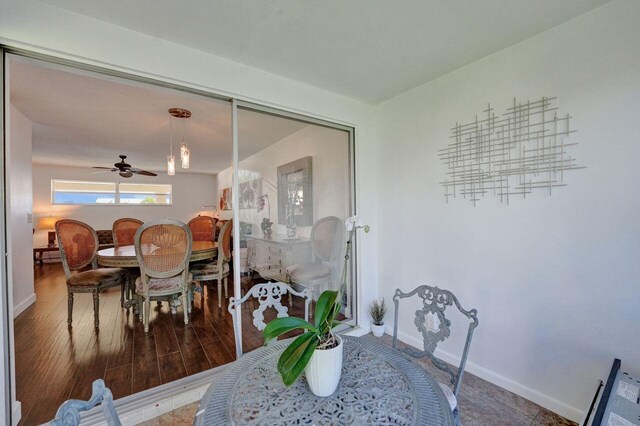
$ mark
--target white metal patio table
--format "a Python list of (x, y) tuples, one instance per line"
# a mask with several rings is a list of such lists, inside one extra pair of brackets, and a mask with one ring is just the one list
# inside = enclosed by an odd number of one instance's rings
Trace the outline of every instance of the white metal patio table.
[(243, 355), (241, 359), (230, 365), (220, 379), (212, 384), (205, 394), (196, 413), (193, 425), (287, 425), (291, 424), (310, 425), (454, 425), (453, 417), (446, 398), (437, 383), (424, 369), (408, 360), (400, 353), (371, 339), (344, 336), (345, 345), (342, 376), (339, 387), (333, 395), (324, 398), (313, 395), (302, 376), (289, 389), (284, 385), (276, 367), (278, 358), (291, 340), (282, 341)]

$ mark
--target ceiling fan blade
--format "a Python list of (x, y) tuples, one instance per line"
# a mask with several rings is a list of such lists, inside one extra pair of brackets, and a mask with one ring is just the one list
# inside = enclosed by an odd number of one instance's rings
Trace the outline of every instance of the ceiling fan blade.
[(98, 169), (105, 169), (110, 171), (114, 171), (118, 169), (111, 167), (106, 167), (94, 166), (91, 168)]
[(112, 172), (118, 170), (116, 169), (109, 169), (107, 170), (98, 170), (90, 172), (90, 174), (94, 174), (107, 173)]
[(155, 173), (140, 169), (134, 168), (130, 168), (129, 171), (136, 174), (147, 176), (157, 176), (157, 174)]
[(121, 171), (119, 174), (120, 176), (125, 178), (129, 178), (133, 176), (133, 172), (129, 171)]

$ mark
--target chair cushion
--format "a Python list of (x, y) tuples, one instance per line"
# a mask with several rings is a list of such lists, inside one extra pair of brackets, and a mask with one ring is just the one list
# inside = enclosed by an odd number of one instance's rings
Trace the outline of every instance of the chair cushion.
[(222, 269), (222, 274), (220, 273), (219, 268), (217, 262), (209, 262), (207, 263), (199, 263), (191, 265), (189, 270), (195, 280), (199, 280), (205, 277), (215, 276), (227, 274), (229, 273), (229, 264), (224, 262)]
[(291, 266), (286, 269), (292, 281), (302, 284), (311, 281), (328, 278), (331, 274), (331, 269), (327, 265), (320, 263), (304, 263)]
[(443, 392), (450, 406), (452, 412), (456, 409), (457, 405), (457, 399), (455, 395), (451, 389), (446, 385), (440, 382), (438, 382), (438, 384)]
[(68, 286), (92, 286), (116, 284), (120, 284), (128, 279), (129, 275), (128, 270), (121, 268), (100, 268), (80, 272), (73, 274), (67, 281)]
[[(181, 291), (183, 283), (182, 278), (182, 274), (176, 276), (167, 278), (150, 278), (149, 285), (149, 292), (163, 292), (172, 290)], [(135, 282), (136, 292), (142, 295), (143, 291), (143, 286), (141, 278), (142, 277), (138, 277)], [(190, 273), (187, 281), (189, 282), (193, 279)]]

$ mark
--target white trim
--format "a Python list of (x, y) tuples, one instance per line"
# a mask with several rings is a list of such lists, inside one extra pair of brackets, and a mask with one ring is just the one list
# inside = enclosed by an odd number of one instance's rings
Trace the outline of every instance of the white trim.
[(34, 303), (35, 303), (36, 299), (36, 295), (37, 294), (33, 293), (30, 295), (20, 303), (14, 305), (13, 312), (13, 317), (14, 319), (26, 309)]
[(350, 336), (359, 337), (366, 336), (369, 332), (369, 330), (370, 329), (359, 326), (355, 326), (353, 329), (343, 334)]
[[(216, 382), (229, 364), (227, 364), (150, 389), (115, 400), (114, 405), (123, 426), (134, 425), (161, 415), (191, 403), (201, 400), (208, 387)], [(81, 415), (81, 424), (86, 426), (95, 425), (106, 425), (101, 407), (97, 406)]]
[[(577, 422), (584, 417), (584, 411), (571, 406), (560, 401), (554, 398), (501, 375), (495, 372), (467, 360), (465, 370), (493, 384), (509, 391), (533, 402), (549, 410), (573, 421)], [(460, 357), (436, 348), (435, 355), (439, 358), (455, 366), (460, 365)], [(416, 348), (422, 349), (424, 343), (419, 339), (399, 331), (398, 336), (399, 340)], [(393, 326), (389, 325), (386, 328), (387, 333), (392, 334)]]
[(21, 403), (20, 401), (16, 401), (13, 405), (12, 416), (12, 424), (13, 426), (17, 426), (19, 422), (21, 419)]

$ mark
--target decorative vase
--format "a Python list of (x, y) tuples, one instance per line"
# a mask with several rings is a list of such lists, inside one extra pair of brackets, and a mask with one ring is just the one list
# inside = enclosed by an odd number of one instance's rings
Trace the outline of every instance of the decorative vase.
[(338, 387), (342, 371), (343, 353), (343, 341), (341, 337), (336, 335), (338, 342), (336, 347), (329, 349), (316, 349), (305, 369), (305, 376), (310, 389), (316, 396), (325, 397), (333, 394)]
[(385, 329), (384, 327), (384, 323), (381, 323), (380, 325), (373, 323), (371, 325), (373, 335), (377, 337), (382, 337), (384, 334)]
[(297, 231), (295, 217), (295, 207), (292, 203), (287, 203), (285, 211), (286, 217), (286, 234), (288, 239), (295, 239), (296, 237)]

